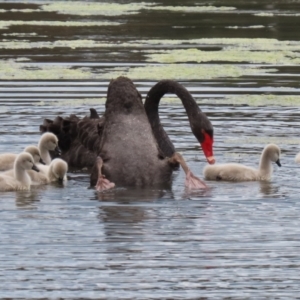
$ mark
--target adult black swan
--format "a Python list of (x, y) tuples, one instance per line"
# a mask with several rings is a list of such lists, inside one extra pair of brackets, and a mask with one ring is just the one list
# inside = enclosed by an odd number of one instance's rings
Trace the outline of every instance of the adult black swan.
[[(62, 158), (66, 160), (70, 167), (80, 168), (93, 166), (91, 176), (91, 185), (95, 186), (100, 175), (113, 182), (117, 185), (134, 186), (149, 186), (170, 183), (172, 171), (182, 163), (182, 157), (177, 155), (173, 145), (160, 122), (158, 111), (160, 99), (167, 93), (175, 93), (181, 100), (187, 112), (192, 132), (200, 143), (207, 160), (212, 165), (215, 161), (213, 155), (213, 128), (206, 115), (202, 112), (189, 92), (180, 84), (171, 80), (162, 80), (149, 90), (144, 106), (140, 94), (131, 80), (125, 77), (119, 77), (110, 82), (107, 94), (106, 109), (103, 116), (99, 117), (96, 111), (92, 108), (90, 116), (80, 119), (73, 114), (66, 118), (58, 117), (54, 120), (45, 119), (40, 128), (41, 132), (50, 131), (57, 135), (62, 153)], [(102, 169), (99, 174), (99, 160)], [(96, 158), (101, 157), (102, 161)]]

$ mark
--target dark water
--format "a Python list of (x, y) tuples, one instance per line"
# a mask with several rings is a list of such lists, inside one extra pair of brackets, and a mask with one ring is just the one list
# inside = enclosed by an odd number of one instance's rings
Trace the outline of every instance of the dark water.
[[(129, 8), (136, 14), (126, 14), (123, 9), (117, 16), (118, 6), (112, 9), (113, 13), (103, 15), (103, 9), (86, 12), (87, 3), (96, 4), (100, 2), (85, 1), (81, 2), (69, 1), (61, 2), (60, 10), (44, 7), (45, 1), (1, 1), (0, 6), (0, 62), (1, 66), (0, 97), (0, 152), (18, 152), (30, 144), (36, 144), (39, 138), (39, 127), (43, 119), (73, 113), (84, 116), (92, 106), (103, 114), (106, 91), (110, 78), (123, 74), (131, 77), (144, 97), (152, 85), (164, 75), (182, 82), (192, 93), (204, 112), (210, 117), (215, 129), (215, 155), (218, 162), (241, 162), (253, 166), (257, 166), (262, 148), (269, 142), (277, 143), (282, 150), (282, 168), (275, 167), (271, 182), (229, 183), (209, 182), (209, 191), (190, 194), (184, 190), (184, 175), (182, 171), (175, 173), (172, 190), (136, 189), (120, 188), (101, 194), (89, 188), (89, 175), (83, 172), (69, 173), (65, 186), (52, 185), (33, 188), (31, 192), (2, 193), (0, 204), (0, 298), (9, 299), (190, 299), (290, 299), (299, 297), (299, 249), (300, 245), (299, 224), (300, 205), (298, 179), (300, 175), (300, 167), (294, 163), (294, 157), (300, 151), (299, 94), (299, 21), (300, 3), (296, 1), (229, 1), (176, 1), (146, 2), (139, 9)], [(194, 173), (201, 177), (205, 161), (201, 150), (190, 130), (185, 113), (180, 103), (167, 97), (161, 105), (160, 113), (165, 127), (176, 147), (185, 157)], [(162, 57), (150, 59), (148, 55), (169, 53), (168, 60), (174, 53), (164, 51), (199, 49), (204, 51), (200, 56), (211, 55), (206, 61), (199, 62), (197, 53), (167, 62)], [(164, 9), (154, 10), (154, 6), (212, 6), (207, 11), (192, 11)], [(89, 22), (116, 22), (120, 25), (105, 25), (85, 26)], [(64, 3), (72, 3), (73, 13), (70, 6), (66, 14), (62, 9)], [(82, 22), (75, 26), (65, 22)], [(127, 5), (130, 1), (116, 1)]]

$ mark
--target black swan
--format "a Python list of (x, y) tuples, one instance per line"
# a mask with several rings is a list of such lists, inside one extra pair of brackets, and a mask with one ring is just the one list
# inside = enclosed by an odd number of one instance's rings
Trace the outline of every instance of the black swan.
[(120, 77), (110, 82), (107, 94), (106, 109), (103, 117), (99, 117), (96, 111), (92, 108), (90, 116), (79, 119), (75, 114), (63, 119), (60, 115), (54, 120), (45, 119), (40, 128), (41, 132), (50, 131), (57, 135), (63, 159), (72, 167), (81, 168), (93, 166), (91, 176), (91, 186), (95, 186), (98, 180), (99, 174), (97, 159), (98, 155), (103, 161), (102, 172), (106, 179), (113, 182), (117, 185), (136, 186), (147, 186), (170, 183), (172, 171), (183, 161), (175, 158), (171, 159), (175, 152), (174, 146), (160, 123), (158, 112), (159, 102), (165, 93), (175, 93), (181, 100), (187, 112), (192, 131), (199, 142), (210, 165), (215, 162), (213, 155), (213, 128), (206, 115), (202, 112), (189, 92), (180, 84), (171, 80), (162, 80), (152, 87), (147, 96), (144, 107), (140, 94), (131, 80), (125, 77)]

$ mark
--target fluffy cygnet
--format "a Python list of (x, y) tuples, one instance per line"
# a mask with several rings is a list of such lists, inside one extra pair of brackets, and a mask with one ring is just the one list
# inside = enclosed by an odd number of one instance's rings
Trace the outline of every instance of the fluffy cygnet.
[(47, 132), (43, 134), (40, 139), (38, 145), (39, 151), (40, 149), (41, 156), (46, 165), (50, 165), (51, 161), (51, 157), (49, 151), (53, 151), (56, 153), (54, 154), (60, 155), (60, 150), (58, 146), (58, 139), (53, 133)]
[(272, 162), (274, 162), (279, 166), (281, 166), (280, 161), (280, 149), (277, 145), (273, 144), (268, 144), (262, 152), (258, 169), (246, 166), (242, 164), (234, 163), (223, 164), (209, 165), (204, 168), (204, 173), (205, 179), (210, 180), (235, 181), (249, 181), (270, 180), (273, 171)]
[[(12, 169), (13, 169), (15, 160), (18, 155), (19, 154), (11, 153), (2, 153), (4, 154), (0, 154), (0, 171), (6, 171)], [(41, 156), (40, 151), (38, 147), (33, 145), (29, 145), (31, 146), (27, 146), (24, 150), (24, 152), (27, 152), (31, 154), (33, 158), (35, 164), (39, 163), (44, 164), (45, 164), (41, 158)]]
[(39, 171), (34, 162), (32, 155), (26, 152), (21, 152), (15, 160), (13, 170), (8, 171), (0, 174), (0, 191), (9, 191), (26, 190), (30, 190), (31, 180), (30, 176), (28, 175), (27, 170), (31, 170)]
[(300, 153), (298, 153), (295, 158), (295, 162), (298, 163), (300, 163)]
[(30, 176), (33, 183), (34, 184), (47, 184), (51, 182), (57, 181), (61, 183), (66, 180), (67, 180), (67, 176), (66, 176), (68, 169), (68, 164), (63, 160), (59, 158), (57, 158), (52, 160), (49, 166), (45, 165), (38, 165), (40, 172), (38, 173), (32, 171), (28, 171), (29, 176)]

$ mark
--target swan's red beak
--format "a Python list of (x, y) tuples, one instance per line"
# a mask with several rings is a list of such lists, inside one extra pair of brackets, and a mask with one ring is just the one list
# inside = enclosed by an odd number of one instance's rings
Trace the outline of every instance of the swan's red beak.
[(204, 140), (201, 144), (202, 149), (207, 160), (209, 164), (213, 164), (215, 163), (215, 159), (213, 155), (213, 138), (207, 133), (203, 130)]

